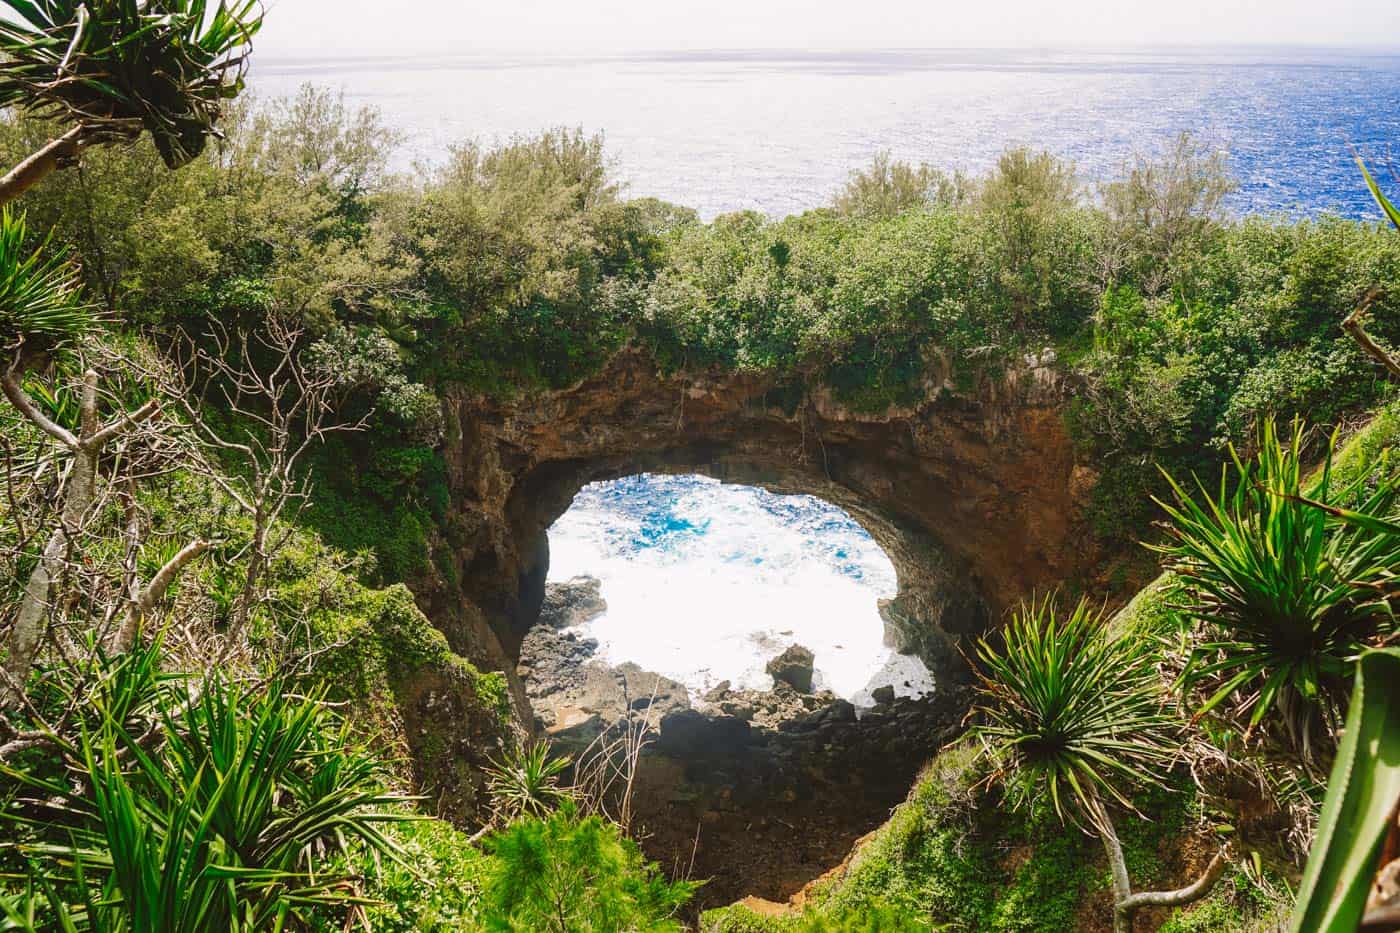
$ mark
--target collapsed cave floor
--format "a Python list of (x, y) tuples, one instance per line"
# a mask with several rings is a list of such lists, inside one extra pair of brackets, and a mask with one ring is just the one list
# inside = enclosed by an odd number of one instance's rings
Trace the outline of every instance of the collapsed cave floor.
[(811, 692), (777, 679), (771, 691), (731, 690), (726, 683), (692, 700), (683, 685), (630, 664), (610, 666), (593, 657), (597, 645), (573, 627), (606, 609), (595, 581), (552, 584), (540, 622), (525, 638), (519, 670), (536, 717), (535, 728), (560, 753), (586, 760), (598, 743), (631, 727), (648, 736), (635, 772), (631, 829), (647, 856), (672, 876), (707, 880), (689, 907), (694, 913), (749, 897), (782, 903), (843, 862), (856, 842), (886, 821), (892, 808), (904, 800), (922, 766), (958, 733), (967, 698), (956, 687), (919, 698), (898, 698), (883, 690), (875, 707), (864, 711), (827, 691)]

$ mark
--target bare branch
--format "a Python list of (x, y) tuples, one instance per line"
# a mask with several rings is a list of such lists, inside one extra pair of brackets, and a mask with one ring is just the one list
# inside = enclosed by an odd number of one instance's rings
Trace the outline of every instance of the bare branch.
[(21, 387), (15, 369), (10, 369), (0, 376), (0, 387), (9, 401), (27, 419), (69, 449), (76, 448), (79, 442), (75, 435), (46, 416)]
[(1342, 328), (1361, 346), (1363, 350), (1381, 365), (1391, 378), (1400, 379), (1400, 363), (1368, 334), (1364, 328), (1364, 320), (1373, 304), (1382, 294), (1381, 289), (1374, 286), (1367, 290), (1356, 307), (1341, 324)]
[(97, 431), (89, 438), (85, 438), (83, 442), (98, 450), (114, 437), (154, 417), (160, 410), (160, 403), (152, 398), (135, 411), (130, 413), (125, 413), (116, 420)]
[(1146, 907), (1167, 907), (1180, 906), (1195, 902), (1208, 894), (1230, 863), (1229, 847), (1224, 847), (1218, 851), (1200, 877), (1190, 884), (1174, 891), (1142, 892), (1130, 896), (1118, 904), (1118, 910), (1131, 912)]
[(117, 637), (115, 647), (120, 651), (128, 650), (134, 643), (141, 622), (162, 598), (176, 577), (188, 563), (207, 551), (209, 543), (203, 539), (190, 542), (161, 567), (144, 588), (140, 589), (133, 599), (126, 619)]

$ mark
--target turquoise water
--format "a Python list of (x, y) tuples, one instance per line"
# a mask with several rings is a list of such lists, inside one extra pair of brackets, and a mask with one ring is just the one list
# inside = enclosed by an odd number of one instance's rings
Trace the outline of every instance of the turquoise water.
[(632, 661), (683, 682), (697, 694), (726, 679), (735, 687), (759, 689), (770, 686), (764, 663), (793, 643), (815, 652), (816, 683), (864, 706), (873, 688), (888, 683), (905, 696), (930, 690), (933, 682), (919, 660), (900, 656), (884, 645), (876, 600), (895, 595), (895, 568), (871, 537), (841, 509), (809, 496), (779, 496), (751, 487), (724, 484), (699, 476), (643, 475), (584, 487), (567, 513), (550, 529), (551, 579), (560, 580), (587, 573), (601, 579), (609, 611), (586, 627), (609, 662)]

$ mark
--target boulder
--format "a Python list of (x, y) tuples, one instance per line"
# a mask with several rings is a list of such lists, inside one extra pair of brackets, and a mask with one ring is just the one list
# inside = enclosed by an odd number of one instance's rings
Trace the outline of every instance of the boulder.
[(545, 587), (545, 593), (539, 616), (539, 625), (560, 629), (583, 624), (605, 613), (608, 605), (601, 595), (601, 581), (589, 576), (579, 576), (562, 583), (548, 583)]
[(718, 703), (725, 699), (731, 688), (731, 682), (726, 679), (721, 682), (702, 695), (702, 699), (708, 703)]
[(741, 752), (749, 745), (751, 728), (748, 722), (729, 716), (709, 716), (695, 709), (674, 709), (661, 719), (659, 736), (656, 742), (657, 750), (676, 757), (728, 757)]
[(808, 649), (799, 645), (792, 645), (767, 663), (765, 670), (775, 681), (785, 683), (802, 693), (811, 692), (814, 666), (814, 654)]
[(893, 703), (895, 696), (894, 686), (888, 684), (877, 687), (871, 691), (871, 697), (877, 705), (887, 705)]

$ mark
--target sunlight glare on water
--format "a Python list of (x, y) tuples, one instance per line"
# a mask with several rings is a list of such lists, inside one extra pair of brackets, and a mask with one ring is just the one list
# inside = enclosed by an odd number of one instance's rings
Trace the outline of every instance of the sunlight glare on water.
[(699, 476), (641, 475), (585, 487), (550, 531), (550, 581), (587, 574), (599, 578), (609, 611), (583, 628), (600, 642), (599, 656), (610, 664), (631, 661), (684, 683), (695, 696), (725, 679), (738, 689), (767, 689), (773, 682), (763, 669), (767, 661), (794, 642), (815, 652), (815, 686), (868, 706), (870, 689), (889, 682), (901, 696), (931, 691), (932, 679), (919, 659), (900, 655), (885, 646), (876, 600), (896, 594), (895, 571), (885, 553), (843, 510), (810, 496), (778, 496), (757, 488), (726, 484)]
[(1212, 48), (1042, 49), (903, 49), (837, 52), (724, 50), (606, 55), (495, 54), (478, 50), (450, 56), (331, 58), (257, 58), (252, 74), (254, 89), (265, 97), (291, 94), (305, 81), (344, 89), (349, 103), (373, 105), (405, 136), (395, 165), (418, 176), (417, 162), (440, 163), (451, 145), (473, 138), (490, 143), (560, 125), (604, 133), (630, 197), (654, 196), (696, 208), (703, 217), (751, 207), (776, 217), (826, 204), (851, 170), (866, 165), (878, 150), (946, 169), (982, 173), (1008, 145), (1028, 145), (1074, 161), (1087, 183), (1117, 177), (1134, 151), (1157, 151), (1183, 130), (1224, 148), (1241, 187), (1230, 203), (1239, 212), (1339, 213), (1375, 217), (1375, 207), (1353, 164), (1351, 147), (1381, 157), (1400, 132), (1400, 55), (1394, 49)]

